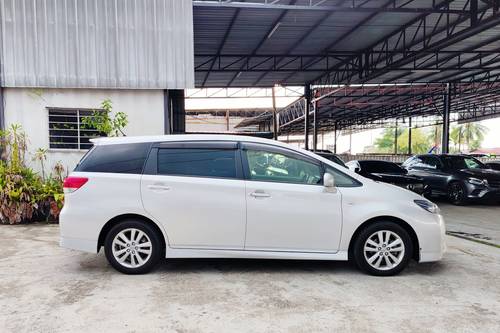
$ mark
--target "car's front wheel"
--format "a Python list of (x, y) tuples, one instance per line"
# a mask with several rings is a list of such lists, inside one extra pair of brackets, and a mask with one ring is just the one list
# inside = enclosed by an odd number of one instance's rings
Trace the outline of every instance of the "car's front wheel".
[(462, 183), (458, 182), (452, 182), (448, 187), (448, 197), (450, 202), (455, 205), (465, 205), (467, 202), (467, 192), (465, 187)]
[(368, 226), (360, 232), (355, 241), (353, 254), (356, 263), (359, 268), (370, 274), (380, 276), (388, 276), (397, 274), (403, 270), (407, 265), (413, 253), (413, 247), (411, 239), (407, 231), (402, 227), (396, 223), (389, 221), (385, 222), (378, 222)]
[(146, 273), (155, 267), (161, 258), (162, 246), (159, 236), (155, 230), (149, 225), (141, 221), (127, 220), (117, 224), (110, 230), (105, 239), (105, 254), (109, 262), (114, 268), (123, 273), (130, 274), (141, 274)]

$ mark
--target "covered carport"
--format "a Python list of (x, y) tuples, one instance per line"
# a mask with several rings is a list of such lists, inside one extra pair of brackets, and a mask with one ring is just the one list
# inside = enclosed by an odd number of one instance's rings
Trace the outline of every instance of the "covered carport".
[[(195, 81), (198, 88), (219, 87), (245, 87), (304, 86), (304, 97), (275, 113), (246, 122), (252, 124), (262, 121), (274, 122), (279, 134), (304, 134), (305, 147), (315, 149), (319, 131), (356, 130), (391, 125), (398, 121), (407, 121), (410, 127), (428, 124), (442, 124), (442, 152), (448, 152), (450, 122), (475, 120), (498, 116), (498, 92), (500, 88), (500, 25), (499, 1), (461, 0), (438, 1), (434, 0), (372, 0), (293, 0), (201, 1), (193, 1), (195, 67)], [(312, 147), (307, 146), (312, 135)]]

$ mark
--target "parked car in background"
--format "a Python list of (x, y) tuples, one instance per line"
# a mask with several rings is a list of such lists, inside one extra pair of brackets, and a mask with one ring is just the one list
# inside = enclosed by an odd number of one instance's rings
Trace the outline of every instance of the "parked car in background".
[(431, 195), (442, 195), (447, 196), (450, 202), (456, 205), (463, 205), (470, 201), (477, 200), (500, 200), (500, 171), (492, 170), (474, 157), (463, 155), (451, 155), (447, 154), (437, 155), (428, 154), (424, 155), (418, 155), (410, 158), (403, 163), (403, 167), (407, 169), (411, 175), (423, 177), (425, 184), (429, 186)]
[(345, 168), (347, 168), (347, 167), (343, 160), (337, 155), (327, 150), (318, 150), (314, 151), (311, 151), (314, 153), (331, 161)]
[(485, 163), (485, 166), (489, 169), (500, 171), (500, 161), (491, 161), (493, 162), (489, 162)]
[(409, 175), (407, 170), (395, 163), (386, 161), (376, 160), (354, 160), (346, 163), (349, 169), (363, 176), (374, 180), (392, 184), (405, 188), (422, 195), (425, 195), (428, 187), (424, 185), (423, 178), (413, 175)]
[(148, 272), (163, 258), (230, 258), (352, 260), (363, 270), (374, 275), (393, 275), (403, 270), (411, 259), (424, 262), (441, 260), (445, 247), (445, 226), (437, 206), (419, 195), (387, 184), (372, 181), (315, 154), (280, 142), (252, 137), (223, 135), (172, 135), (169, 136), (104, 138), (92, 141), (96, 144), (64, 182), (65, 204), (60, 217), (60, 242), (63, 247), (95, 253), (102, 247), (110, 264), (122, 273), (135, 274)]

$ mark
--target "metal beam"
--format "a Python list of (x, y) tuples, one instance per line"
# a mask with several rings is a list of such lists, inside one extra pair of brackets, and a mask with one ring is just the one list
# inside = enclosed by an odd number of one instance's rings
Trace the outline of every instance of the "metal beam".
[[(438, 13), (449, 14), (462, 14), (467, 11), (457, 9), (425, 7), (404, 7), (404, 5), (399, 7), (393, 6), (385, 8), (377, 7), (345, 6), (322, 5), (302, 4), (298, 5), (294, 4), (282, 4), (267, 2), (240, 2), (227, 0), (221, 1), (208, 1), (196, 0), (192, 2), (194, 7), (205, 7), (228, 8), (260, 9), (265, 10), (289, 10), (312, 11), (349, 12), (380, 13), (394, 13), (399, 14), (403, 13), (416, 14), (416, 13), (421, 14), (423, 13), (428, 14)], [(397, 4), (394, 0), (393, 4)], [(413, 2), (412, 0), (407, 3)]]

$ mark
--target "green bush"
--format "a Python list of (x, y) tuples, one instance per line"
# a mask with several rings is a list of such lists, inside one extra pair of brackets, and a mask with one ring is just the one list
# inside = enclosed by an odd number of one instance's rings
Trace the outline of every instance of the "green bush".
[(0, 222), (12, 224), (35, 221), (33, 220), (57, 221), (61, 209), (64, 201), (63, 191), (62, 187), (63, 171), (60, 165), (57, 165), (55, 169), (55, 175), (51, 173), (47, 178), (36, 173), (30, 168), (25, 165), (25, 157), (27, 148), (27, 139), (20, 125), (12, 125), (8, 130), (0, 131), (0, 143), (2, 151), (2, 159), (0, 162)]

